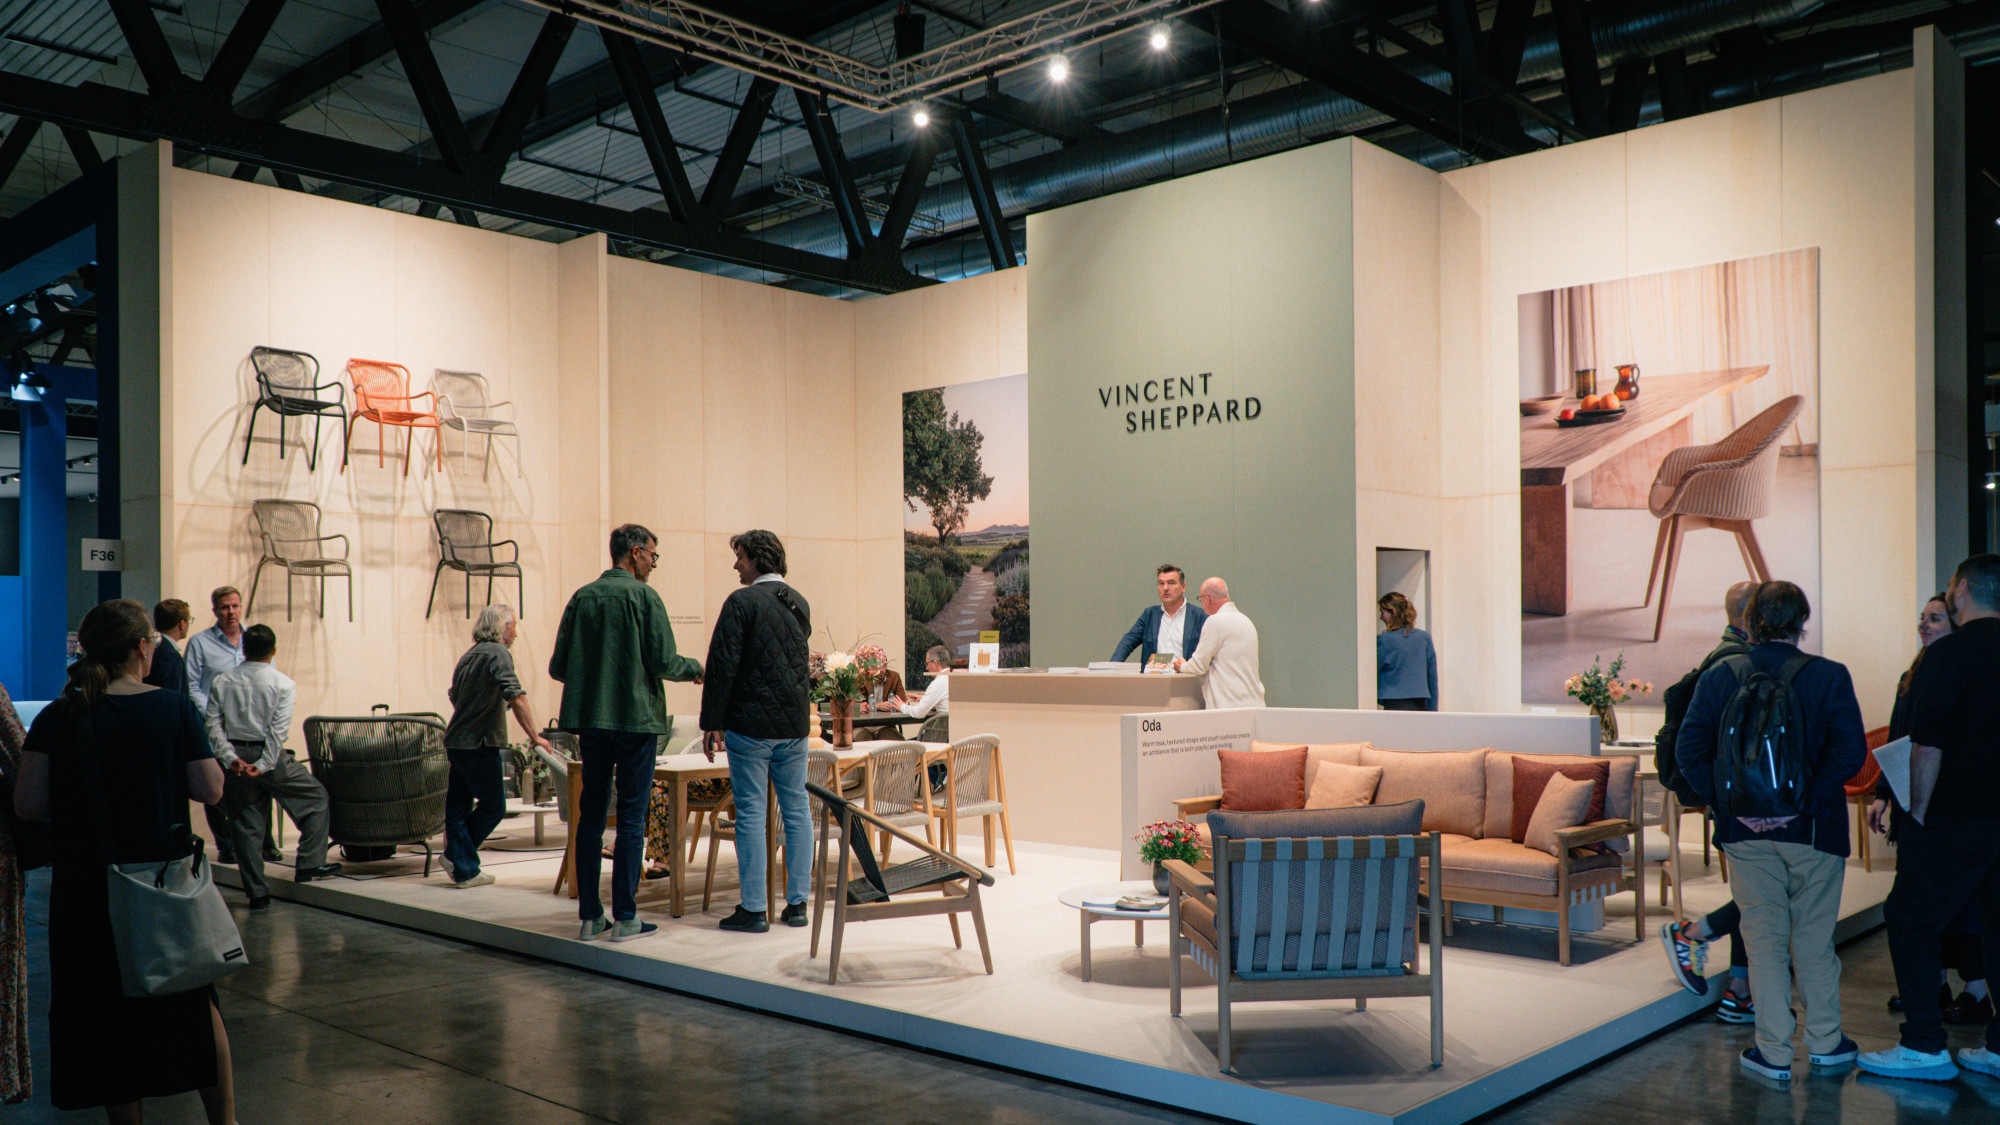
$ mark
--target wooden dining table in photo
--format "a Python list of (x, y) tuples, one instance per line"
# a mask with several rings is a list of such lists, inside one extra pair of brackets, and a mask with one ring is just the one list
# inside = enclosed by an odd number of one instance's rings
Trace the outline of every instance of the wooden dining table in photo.
[(1521, 574), (1523, 612), (1565, 616), (1571, 607), (1570, 539), (1575, 485), (1589, 477), (1592, 507), (1647, 508), (1647, 492), (1664, 457), (1675, 449), (1693, 444), (1692, 415), (1705, 404), (1767, 375), (1769, 366), (1751, 366), (1693, 373), (1645, 376), (1638, 396), (1625, 402), (1625, 415), (1601, 424), (1564, 427), (1554, 414), (1522, 416), (1520, 438)]

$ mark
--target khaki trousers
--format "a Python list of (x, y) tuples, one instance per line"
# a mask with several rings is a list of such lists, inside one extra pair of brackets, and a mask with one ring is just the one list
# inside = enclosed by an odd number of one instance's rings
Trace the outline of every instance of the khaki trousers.
[(1767, 1064), (1789, 1067), (1794, 1054), (1791, 1040), (1797, 1024), (1791, 1010), (1794, 977), (1805, 1014), (1805, 1043), (1809, 1053), (1832, 1053), (1842, 1039), (1840, 999), (1841, 964), (1833, 946), (1845, 866), (1844, 859), (1803, 844), (1753, 840), (1733, 842), (1724, 847), (1731, 864), (1731, 884), (1742, 915), (1739, 933), (1747, 946), (1750, 982), (1756, 1010), (1755, 1043)]

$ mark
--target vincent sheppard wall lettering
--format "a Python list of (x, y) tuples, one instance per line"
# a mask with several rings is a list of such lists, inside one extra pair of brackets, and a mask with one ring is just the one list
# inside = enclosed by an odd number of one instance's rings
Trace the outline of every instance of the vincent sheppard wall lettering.
[(1213, 373), (1202, 373), (1192, 376), (1177, 376), (1099, 387), (1098, 391), (1102, 409), (1131, 405), (1142, 407), (1125, 411), (1125, 430), (1128, 434), (1161, 431), (1254, 420), (1261, 416), (1261, 400), (1253, 396), (1223, 399), (1209, 398), (1209, 383)]

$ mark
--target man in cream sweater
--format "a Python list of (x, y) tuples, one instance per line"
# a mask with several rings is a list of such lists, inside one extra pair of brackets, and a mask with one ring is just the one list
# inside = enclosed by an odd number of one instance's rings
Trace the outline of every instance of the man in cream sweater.
[(1259, 673), (1258, 636), (1254, 624), (1232, 603), (1226, 583), (1219, 577), (1209, 577), (1200, 585), (1199, 602), (1207, 616), (1196, 651), (1190, 658), (1174, 660), (1174, 671), (1203, 676), (1204, 705), (1209, 709), (1265, 706), (1264, 692)]

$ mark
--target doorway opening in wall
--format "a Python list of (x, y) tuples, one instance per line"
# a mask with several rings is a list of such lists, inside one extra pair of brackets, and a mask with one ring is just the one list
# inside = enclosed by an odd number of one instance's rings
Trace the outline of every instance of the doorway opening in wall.
[[(1379, 606), (1383, 597), (1391, 593), (1401, 593), (1415, 610), (1414, 628), (1431, 633), (1433, 644), (1436, 635), (1431, 623), (1429, 556), (1428, 550), (1378, 547), (1376, 551), (1376, 591), (1374, 605)], [(1382, 699), (1383, 642), (1378, 641), (1377, 670), (1374, 698)], [(1378, 613), (1375, 626), (1379, 634), (1383, 624)]]

